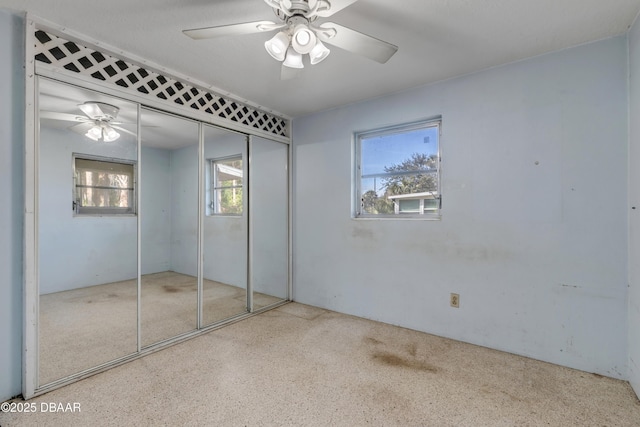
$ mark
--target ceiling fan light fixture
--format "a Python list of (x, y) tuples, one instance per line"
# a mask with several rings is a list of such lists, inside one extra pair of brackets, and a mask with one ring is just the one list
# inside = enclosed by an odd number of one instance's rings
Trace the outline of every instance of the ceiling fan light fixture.
[(265, 48), (270, 55), (275, 59), (281, 62), (285, 60), (287, 49), (289, 45), (289, 35), (284, 31), (282, 31), (277, 34), (271, 39), (265, 42)]
[(102, 128), (98, 125), (94, 125), (93, 127), (89, 129), (85, 135), (85, 136), (94, 141), (99, 141), (102, 137)]
[(105, 125), (103, 129), (103, 141), (106, 142), (112, 142), (116, 140), (120, 137), (120, 135), (116, 130), (109, 126)]
[(291, 45), (287, 50), (285, 59), (283, 65), (291, 68), (295, 68), (299, 69), (304, 68), (302, 59), (302, 55), (295, 50)]
[(319, 40), (317, 40), (316, 44), (310, 52), (309, 51), (310, 63), (313, 65), (317, 64), (322, 61), (330, 54), (330, 50)]
[(298, 24), (294, 29), (292, 40), (292, 45), (297, 52), (301, 54), (306, 54), (310, 52), (315, 47), (317, 38), (315, 34), (307, 25), (303, 24)]
[(120, 135), (117, 131), (107, 124), (101, 122), (97, 122), (86, 132), (85, 136), (94, 141), (112, 142), (118, 139)]
[[(328, 18), (359, 0), (263, 0), (273, 11), (280, 22), (258, 21), (183, 30), (184, 34), (196, 40), (271, 31), (281, 31), (270, 40), (264, 43), (266, 49), (269, 54), (288, 68), (304, 68), (302, 56), (309, 54), (309, 62), (314, 65), (324, 60), (331, 52), (319, 40), (346, 51), (358, 54), (382, 64), (386, 63), (399, 49), (395, 45), (333, 22), (316, 23), (319, 18)], [(282, 68), (281, 73), (281, 80), (289, 79), (293, 73)]]

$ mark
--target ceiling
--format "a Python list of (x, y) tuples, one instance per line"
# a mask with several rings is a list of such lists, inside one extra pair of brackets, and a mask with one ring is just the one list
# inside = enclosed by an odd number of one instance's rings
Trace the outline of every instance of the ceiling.
[(326, 60), (314, 66), (307, 64), (298, 79), (280, 81), (280, 65), (265, 52), (263, 44), (275, 33), (264, 33), (209, 40), (193, 40), (182, 34), (181, 30), (259, 20), (276, 20), (273, 11), (261, 0), (49, 0), (0, 0), (0, 7), (22, 10), (96, 40), (136, 55), (274, 111), (296, 117), (442, 80), (553, 51), (625, 33), (640, 11), (640, 0), (376, 0), (360, 0), (328, 19), (399, 46), (398, 52), (384, 65), (334, 47)]

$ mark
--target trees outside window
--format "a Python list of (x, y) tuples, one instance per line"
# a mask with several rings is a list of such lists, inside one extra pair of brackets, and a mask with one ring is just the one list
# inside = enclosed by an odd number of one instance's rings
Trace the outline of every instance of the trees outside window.
[(406, 216), (421, 215), (433, 216), (439, 214), (441, 196), (439, 188), (440, 164), (439, 146), (440, 120), (416, 123), (356, 134), (356, 169), (357, 173), (356, 194), (357, 217), (395, 216), (402, 215)]

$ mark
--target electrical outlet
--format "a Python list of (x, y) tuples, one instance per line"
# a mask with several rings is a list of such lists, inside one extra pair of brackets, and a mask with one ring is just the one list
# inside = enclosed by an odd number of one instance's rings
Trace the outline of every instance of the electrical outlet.
[(459, 294), (455, 293), (451, 293), (450, 296), (450, 303), (451, 307), (458, 308), (459, 308), (460, 298)]

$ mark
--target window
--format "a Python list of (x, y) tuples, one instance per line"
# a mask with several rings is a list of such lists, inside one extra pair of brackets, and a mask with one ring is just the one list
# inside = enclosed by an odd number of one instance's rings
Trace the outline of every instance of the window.
[(211, 184), (209, 208), (209, 214), (232, 215), (242, 215), (243, 211), (243, 163), (242, 156), (236, 156), (209, 160), (209, 164)]
[(397, 218), (406, 217), (429, 218), (439, 218), (441, 205), (440, 180), (440, 155), (439, 140), (441, 123), (439, 119), (408, 124), (358, 133), (355, 136), (355, 217), (386, 217)]
[(136, 214), (135, 187), (135, 161), (106, 158), (73, 154), (74, 176), (74, 195), (73, 208), (75, 213), (81, 215), (132, 215)]

